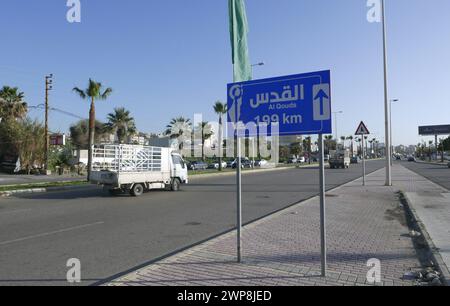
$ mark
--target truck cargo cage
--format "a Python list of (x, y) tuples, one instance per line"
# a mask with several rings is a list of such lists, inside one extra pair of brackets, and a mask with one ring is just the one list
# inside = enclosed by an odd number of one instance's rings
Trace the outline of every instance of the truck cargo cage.
[(128, 172), (157, 172), (161, 171), (161, 159), (162, 149), (159, 147), (155, 147), (132, 145), (95, 145), (93, 148), (93, 165), (92, 167), (94, 171), (99, 171)]

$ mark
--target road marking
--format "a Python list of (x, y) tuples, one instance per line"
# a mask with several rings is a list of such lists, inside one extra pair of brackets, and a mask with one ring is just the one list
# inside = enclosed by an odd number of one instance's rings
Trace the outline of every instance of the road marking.
[(98, 225), (104, 224), (105, 222), (101, 221), (103, 222), (97, 222), (89, 224), (81, 225), (63, 229), (55, 231), (38, 234), (20, 238), (12, 240), (0, 242), (0, 246), (1, 246), (13, 243), (20, 242), (33, 239), (38, 238), (44, 237), (52, 235), (66, 232), (81, 229)]

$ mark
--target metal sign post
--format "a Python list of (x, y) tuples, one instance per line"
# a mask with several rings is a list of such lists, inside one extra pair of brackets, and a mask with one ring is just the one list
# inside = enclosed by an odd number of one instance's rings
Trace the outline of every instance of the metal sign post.
[(319, 134), (319, 145), (320, 155), (319, 160), (320, 182), (320, 221), (321, 235), (320, 233), (321, 239), (321, 273), (323, 277), (326, 277), (327, 263), (326, 252), (327, 254), (326, 245), (326, 205), (325, 200), (326, 202), (325, 191), (325, 172), (324, 151), (324, 147), (323, 134)]
[(237, 143), (237, 159), (236, 163), (237, 185), (237, 259), (238, 263), (241, 263), (242, 257), (241, 241), (242, 221), (242, 191), (241, 168), (241, 144), (240, 129), (240, 125), (238, 122), (237, 127), (236, 137)]
[(366, 180), (365, 182), (366, 176), (366, 155), (365, 148), (366, 142), (365, 137), (366, 136), (362, 135), (363, 146), (362, 151), (362, 159), (363, 177), (363, 186), (367, 185), (366, 184)]
[(362, 162), (363, 174), (362, 178), (363, 180), (363, 186), (367, 185), (366, 184), (366, 155), (365, 148), (366, 142), (365, 135), (369, 135), (370, 133), (364, 122), (361, 122), (359, 125), (355, 134), (357, 136), (361, 136), (362, 144)]

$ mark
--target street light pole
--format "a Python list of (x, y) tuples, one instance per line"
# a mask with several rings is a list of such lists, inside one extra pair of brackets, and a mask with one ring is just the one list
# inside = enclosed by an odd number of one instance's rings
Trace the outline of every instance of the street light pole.
[[(390, 99), (390, 134), (391, 150), (391, 154), (393, 154), (394, 150), (393, 138), (392, 127), (392, 104), (393, 102), (397, 102), (400, 100), (396, 99), (392, 99), (391, 101)], [(393, 162), (392, 157), (391, 155), (391, 166), (393, 166)]]
[(387, 38), (386, 23), (385, 4), (385, 0), (381, 0), (382, 12), (382, 17), (383, 47), (383, 51), (384, 73), (384, 91), (385, 123), (385, 137), (386, 143), (385, 147), (386, 153), (386, 179), (385, 186), (392, 186), (392, 172), (391, 161), (392, 157), (391, 152), (390, 127), (390, 120), (389, 122), (390, 114), (390, 107), (388, 99), (388, 71), (387, 48)]

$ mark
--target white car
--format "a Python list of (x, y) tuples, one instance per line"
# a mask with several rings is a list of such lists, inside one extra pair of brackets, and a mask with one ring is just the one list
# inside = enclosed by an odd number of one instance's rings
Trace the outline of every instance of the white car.
[[(218, 162), (214, 162), (210, 165), (215, 169), (219, 169), (219, 162), (217, 161)], [(222, 168), (225, 169), (227, 168), (227, 163), (226, 161), (222, 161)]]
[(297, 163), (305, 163), (306, 162), (306, 158), (304, 157), (299, 157), (297, 161)]

